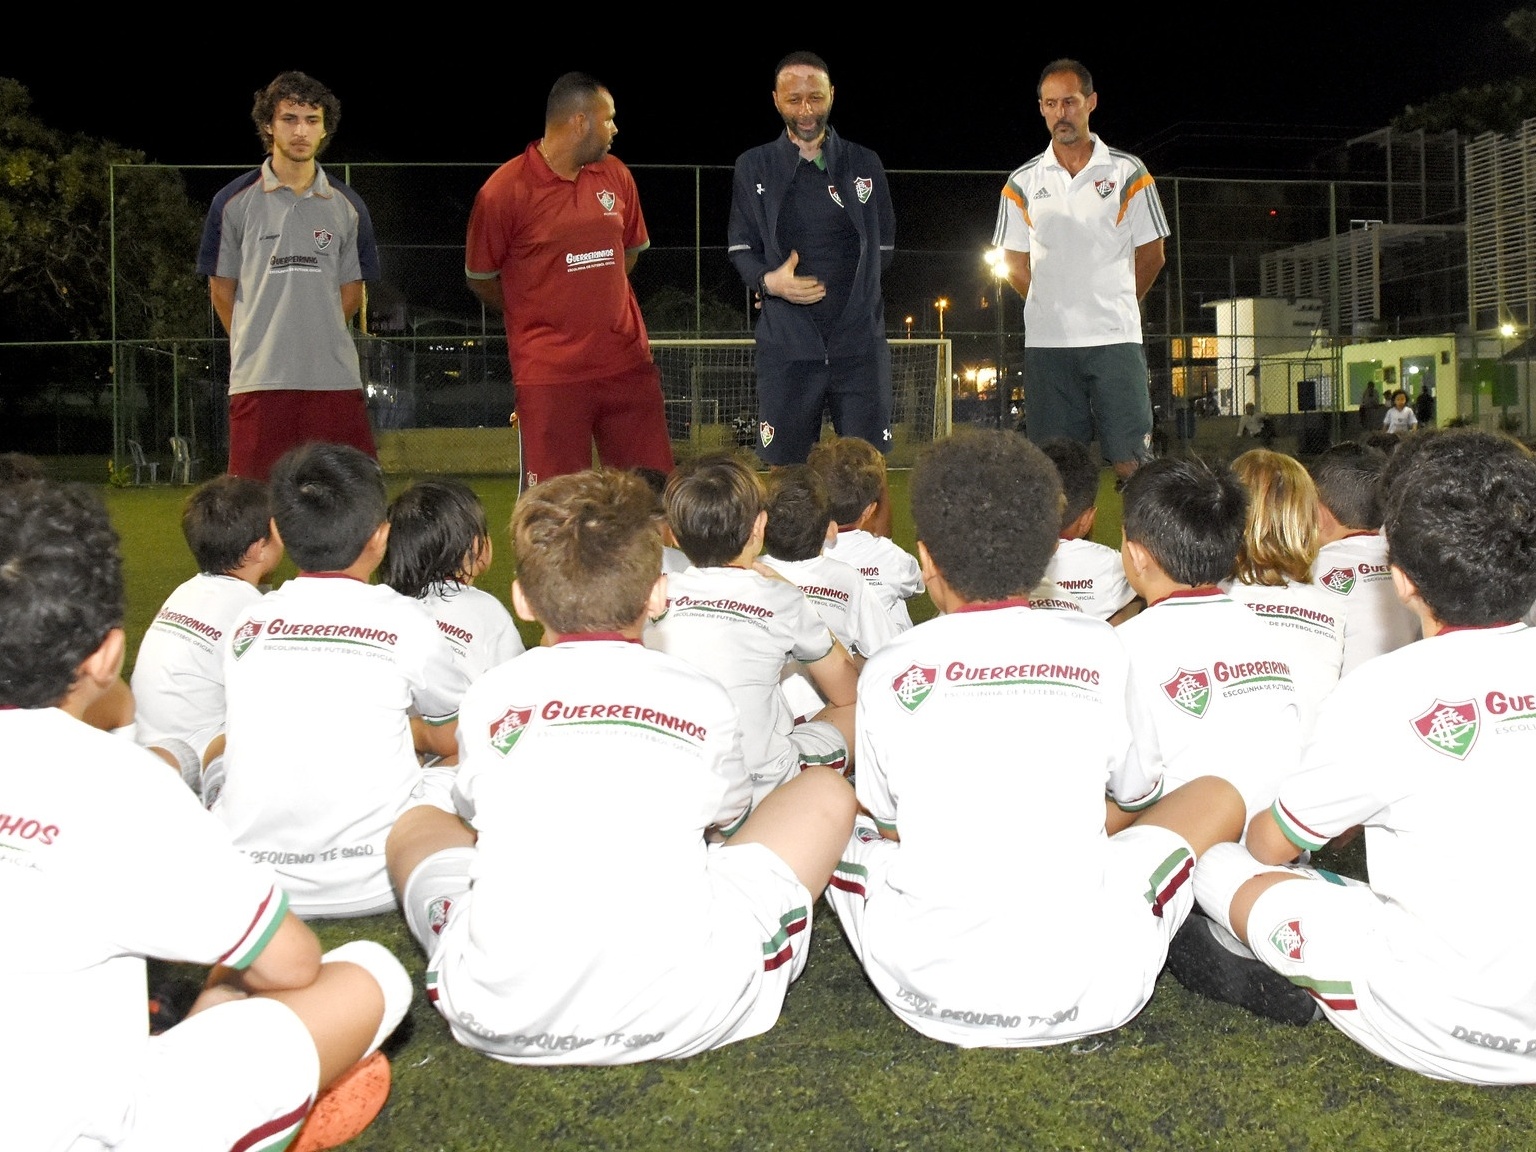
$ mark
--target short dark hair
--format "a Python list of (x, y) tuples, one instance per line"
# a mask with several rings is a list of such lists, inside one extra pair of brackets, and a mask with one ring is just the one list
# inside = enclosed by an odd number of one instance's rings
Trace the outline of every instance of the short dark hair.
[(1162, 457), (1145, 463), (1132, 474), (1123, 491), (1123, 525), (1126, 539), (1144, 546), (1161, 569), (1175, 582), (1189, 586), (1213, 585), (1232, 574), (1246, 524), (1248, 494), (1229, 466), (1214, 465), (1196, 457)]
[(518, 560), (517, 584), (539, 622), (561, 635), (624, 630), (640, 620), (661, 571), (661, 537), (656, 527), (653, 494), (642, 479), (627, 470), (591, 469), (542, 481), (519, 496), (511, 521), (512, 544)]
[(579, 71), (572, 71), (559, 76), (552, 86), (546, 101), (545, 124), (554, 124), (581, 112), (585, 112), (607, 87), (590, 74)]
[(818, 473), (805, 464), (794, 464), (775, 468), (768, 474), (766, 505), (768, 516), (765, 534), (765, 550), (773, 557), (787, 561), (800, 561), (814, 558), (823, 552), (832, 518), (826, 485)]
[(778, 77), (787, 67), (804, 66), (818, 70), (827, 75), (829, 82), (831, 81), (830, 70), (825, 61), (817, 54), (807, 51), (794, 51), (783, 57), (774, 68), (773, 81), (776, 87)]
[(1044, 66), (1037, 82), (1037, 100), (1041, 96), (1045, 79), (1054, 74), (1068, 72), (1074, 75), (1079, 81), (1081, 93), (1086, 96), (1094, 92), (1093, 78), (1087, 67), (1073, 58), (1058, 58)]
[(124, 620), (125, 597), (118, 538), (101, 498), (83, 487), (36, 481), (0, 487), (0, 707), (47, 708), (62, 703), (75, 683), (79, 667)]
[(40, 480), (46, 479), (46, 470), (41, 460), (31, 455), (17, 452), (0, 453), (0, 485)]
[(270, 153), (273, 145), (273, 136), (270, 125), (279, 104), (286, 100), (303, 105), (318, 107), (322, 110), (325, 136), (315, 148), (317, 157), (338, 130), (341, 118), (341, 105), (339, 100), (324, 84), (300, 71), (288, 71), (280, 74), (265, 87), (256, 91), (251, 114), (265, 153)]
[(1306, 466), (1317, 488), (1319, 501), (1342, 527), (1376, 531), (1382, 524), (1383, 490), (1382, 478), (1389, 456), (1378, 448), (1362, 443), (1348, 441), (1332, 445), (1312, 459)]
[(929, 446), (917, 460), (911, 476), (910, 496), (917, 537), (949, 586), (970, 602), (986, 602), (1027, 595), (1040, 581), (1057, 543), (1060, 525), (1061, 485), (1056, 468), (1040, 449), (1013, 431), (974, 430), (956, 433)]
[(887, 466), (884, 456), (869, 442), (857, 437), (839, 436), (821, 441), (812, 447), (807, 460), (810, 467), (820, 474), (827, 486), (831, 514), (840, 526), (853, 525), (871, 503), (878, 503), (885, 492), (887, 480)]
[(664, 498), (667, 521), (680, 548), (697, 567), (717, 567), (730, 563), (741, 553), (750, 538), (756, 517), (765, 508), (762, 480), (738, 453), (713, 453), (680, 464), (668, 481)]
[(384, 478), (377, 461), (351, 445), (311, 442), (290, 449), (274, 465), (269, 482), (274, 518), (286, 550), (303, 572), (340, 572), (352, 566), (388, 514)]
[(479, 497), (468, 485), (453, 479), (436, 479), (414, 482), (390, 503), (387, 514), (391, 529), (379, 573), (380, 582), (411, 598), (421, 598), (429, 592), (444, 594), (462, 585), (468, 577), (471, 564), (490, 536), (485, 511)]
[(184, 502), (181, 520), (182, 532), (201, 572), (212, 575), (226, 574), (238, 568), (252, 545), (268, 538), (271, 532), (272, 512), (269, 492), (266, 484), (255, 479), (226, 474), (203, 483)]
[(1100, 481), (1100, 466), (1087, 445), (1078, 440), (1066, 437), (1056, 437), (1044, 441), (1039, 446), (1056, 467), (1062, 483), (1065, 505), (1062, 515), (1062, 528), (1066, 527), (1091, 508), (1096, 506)]
[(1447, 429), (1418, 443), (1407, 455), (1389, 490), (1383, 524), (1391, 563), (1406, 573), (1437, 620), (1449, 626), (1477, 627), (1517, 621), (1536, 603), (1536, 457), (1511, 437), (1472, 428)]

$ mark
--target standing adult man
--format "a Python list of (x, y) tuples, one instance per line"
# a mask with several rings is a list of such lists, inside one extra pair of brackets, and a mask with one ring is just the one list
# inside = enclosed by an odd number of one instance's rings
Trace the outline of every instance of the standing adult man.
[(745, 152), (736, 160), (729, 228), (729, 255), (745, 284), (756, 292), (762, 309), (755, 328), (759, 452), (769, 464), (803, 463), (820, 435), (823, 413), (829, 411), (837, 434), (861, 437), (887, 453), (891, 446), (891, 365), (885, 331), (881, 276), (894, 254), (894, 214), (883, 166), (875, 152), (840, 138), (828, 123), (834, 95), (826, 62), (811, 52), (794, 52), (782, 59), (775, 70), (774, 105), (787, 129), (772, 142)]
[(616, 134), (614, 98), (591, 76), (574, 71), (558, 78), (547, 97), (544, 135), (488, 178), (476, 199), (468, 226), (465, 269), (468, 286), (481, 301), (504, 312), (515, 392), (524, 485), (591, 467), (594, 441), (602, 464), (621, 468), (648, 467), (669, 473), (673, 465), (660, 381), (629, 275), (649, 240), (633, 176), (609, 150)]
[(1150, 455), (1152, 419), (1139, 306), (1164, 264), (1164, 240), (1170, 231), (1151, 176), (1137, 156), (1110, 148), (1087, 128), (1098, 99), (1090, 72), (1076, 60), (1058, 59), (1044, 67), (1037, 89), (1040, 111), (1051, 134), (1051, 146), (1010, 175), (1003, 190), (992, 243), (1004, 251), (1009, 281), (1025, 300), (1025, 408), (1027, 432), (1037, 443), (1059, 435), (1097, 443), (1123, 482)]
[(322, 84), (301, 72), (284, 72), (256, 94), (251, 114), (267, 156), (261, 167), (241, 175), (216, 194), (206, 219), (196, 270), (208, 278), (212, 304), (231, 340), (228, 472), (265, 481), (276, 458), (302, 440), (317, 439), (349, 444), (373, 456), (375, 451), (350, 324), (363, 303), (365, 281), (379, 278), (379, 263), (370, 215), (358, 194), (323, 171), (316, 158), (340, 123), (340, 101)]

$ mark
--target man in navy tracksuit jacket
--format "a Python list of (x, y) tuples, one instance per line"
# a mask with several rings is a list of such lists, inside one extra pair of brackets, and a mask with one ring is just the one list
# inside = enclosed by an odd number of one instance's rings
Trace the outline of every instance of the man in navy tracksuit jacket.
[(795, 52), (779, 63), (773, 99), (787, 130), (771, 143), (744, 152), (736, 161), (729, 229), (729, 256), (745, 284), (758, 294), (761, 311), (755, 331), (759, 418), (757, 439), (760, 456), (773, 465), (804, 462), (820, 434), (823, 411), (828, 411), (837, 434), (863, 437), (884, 452), (891, 448), (891, 375), (880, 276), (894, 254), (894, 216), (883, 166), (874, 151), (842, 139), (828, 125), (833, 93), (825, 63), (811, 53)]

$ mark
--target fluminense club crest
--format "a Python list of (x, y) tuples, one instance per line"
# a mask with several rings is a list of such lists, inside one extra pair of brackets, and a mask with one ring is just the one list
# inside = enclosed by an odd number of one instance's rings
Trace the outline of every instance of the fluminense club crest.
[(1271, 945), (1279, 952), (1292, 961), (1299, 962), (1303, 959), (1303, 952), (1306, 942), (1302, 932), (1299, 918), (1283, 922), (1274, 928), (1268, 938)]
[(759, 426), (759, 438), (763, 447), (771, 446), (775, 433), (775, 429), (773, 425), (766, 421), (762, 421)]
[(840, 208), (845, 206), (835, 185), (828, 184), (828, 190), (829, 194), (832, 199)]
[(1112, 179), (1101, 179), (1094, 181), (1094, 187), (1096, 192), (1101, 198), (1106, 199), (1114, 193), (1116, 188), (1117, 182)]
[(861, 204), (867, 203), (873, 191), (873, 182), (871, 178), (863, 177), (856, 177), (854, 183), (854, 187), (857, 198)]
[(1193, 671), (1181, 668), (1171, 679), (1160, 686), (1173, 704), (1196, 718), (1203, 717), (1210, 701), (1210, 681), (1208, 673), (1202, 669)]
[(1454, 703), (1448, 703), (1437, 699), (1425, 712), (1412, 721), (1415, 732), (1424, 743), (1434, 750), (1459, 760), (1465, 759), (1475, 743), (1479, 725), (1477, 706), (1473, 700)]
[(909, 712), (914, 712), (929, 695), (937, 679), (936, 668), (920, 666), (914, 664), (893, 679), (891, 685), (898, 703)]
[(1339, 595), (1347, 595), (1351, 592), (1355, 582), (1355, 570), (1351, 567), (1332, 569), (1319, 578), (1318, 583), (1324, 588)]
[(616, 203), (616, 196), (611, 192), (607, 190), (603, 190), (596, 193), (598, 199), (605, 212), (612, 212)]
[(452, 907), (452, 900), (447, 897), (438, 897), (430, 902), (428, 909), (428, 918), (430, 930), (434, 936), (439, 936), (445, 926)]
[(533, 712), (533, 707), (512, 706), (498, 719), (489, 726), (489, 735), (491, 746), (503, 756), (509, 754), (524, 732), (531, 719)]
[(264, 622), (253, 620), (248, 620), (240, 626), (233, 636), (231, 642), (233, 655), (238, 660), (250, 646), (264, 628)]
[(330, 231), (323, 229), (315, 229), (313, 233), (314, 238), (317, 249), (322, 250), (326, 249), (333, 240), (333, 235)]

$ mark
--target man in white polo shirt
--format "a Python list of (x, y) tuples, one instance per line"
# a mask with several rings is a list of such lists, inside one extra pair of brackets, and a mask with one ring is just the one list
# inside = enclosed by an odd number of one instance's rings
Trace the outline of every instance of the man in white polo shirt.
[(1139, 306), (1164, 264), (1164, 240), (1170, 231), (1151, 176), (1138, 157), (1109, 147), (1087, 128), (1098, 99), (1090, 72), (1076, 60), (1058, 59), (1045, 66), (1038, 87), (1039, 107), (1053, 138), (1050, 147), (1010, 175), (1003, 190), (992, 244), (1003, 249), (1010, 282), (1025, 300), (1025, 414), (1027, 435), (1037, 443), (1060, 435), (1098, 445), (1123, 482), (1151, 453), (1152, 418)]

